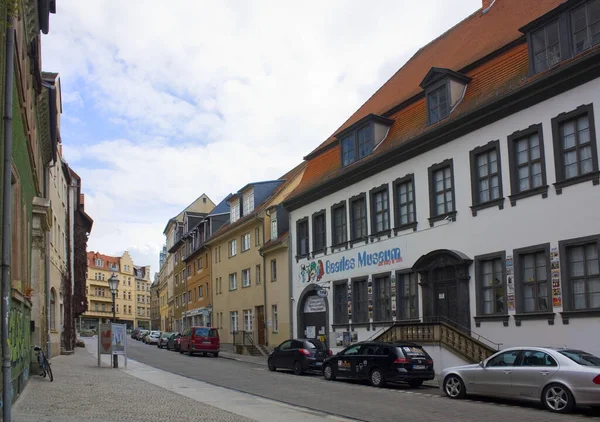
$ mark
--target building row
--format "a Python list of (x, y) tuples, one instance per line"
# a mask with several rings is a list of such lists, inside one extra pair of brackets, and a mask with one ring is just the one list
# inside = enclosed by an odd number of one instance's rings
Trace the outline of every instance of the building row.
[[(4, 118), (0, 123), (0, 162), (10, 164), (1, 168), (0, 181), (3, 187), (0, 197), (1, 256), (10, 258), (2, 264), (2, 321), (8, 321), (8, 327), (0, 327), (0, 331), (7, 330), (7, 339), (0, 347), (9, 349), (10, 362), (4, 361), (2, 365), (9, 369), (10, 380), (0, 374), (0, 390), (10, 390), (11, 401), (4, 400), (3, 414), (9, 411), (12, 403), (23, 390), (31, 376), (40, 373), (33, 345), (41, 346), (49, 358), (62, 354), (72, 354), (76, 341), (76, 321), (85, 310), (86, 248), (93, 221), (86, 212), (81, 178), (69, 165), (62, 154), (63, 139), (61, 135), (60, 124), (62, 109), (60, 74), (42, 71), (41, 50), (42, 34), (48, 34), (50, 15), (55, 13), (55, 1), (22, 0), (14, 7), (3, 7), (0, 18), (4, 34), (0, 49), (0, 65), (2, 69), (0, 80), (0, 111)], [(12, 157), (3, 156), (9, 150)], [(16, 9), (18, 16), (12, 16)]]
[[(135, 328), (150, 329), (150, 266), (136, 266), (127, 250), (119, 257), (110, 256), (91, 251), (86, 254), (88, 271), (86, 283), (87, 311), (79, 317), (81, 330), (98, 331), (100, 321), (113, 321), (120, 324), (125, 324), (128, 330)], [(109, 286), (109, 279), (113, 276), (118, 279), (117, 289), (114, 300), (114, 311), (112, 293)]]
[(600, 221), (598, 215), (600, 177), (596, 114), (600, 108), (600, 0), (543, 0), (532, 2), (513, 0), (482, 1), (483, 7), (422, 48), (325, 141), (306, 156), (302, 164), (278, 180), (248, 184), (210, 210), (199, 211), (194, 204), (168, 223), (160, 271), (153, 286), (158, 299), (154, 321), (161, 329), (180, 331), (194, 323), (220, 328), (222, 342), (253, 353), (290, 337), (320, 338), (333, 350), (369, 338), (422, 341), (442, 367), (458, 362), (475, 361), (494, 350), (517, 345), (574, 346), (600, 355), (600, 344), (594, 336), (581, 335), (597, 328), (600, 321)]

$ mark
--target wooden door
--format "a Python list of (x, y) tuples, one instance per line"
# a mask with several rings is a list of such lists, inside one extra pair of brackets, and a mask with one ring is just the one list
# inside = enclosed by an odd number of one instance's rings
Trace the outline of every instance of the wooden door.
[(265, 323), (264, 306), (258, 306), (256, 308), (257, 322), (258, 344), (263, 345), (265, 344)]

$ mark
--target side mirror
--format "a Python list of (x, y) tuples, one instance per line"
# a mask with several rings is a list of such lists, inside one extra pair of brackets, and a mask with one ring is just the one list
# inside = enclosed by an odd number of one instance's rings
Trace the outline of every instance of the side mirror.
[(275, 347), (274, 350), (275, 351), (280, 351), (280, 348), (279, 347)]
[(483, 361), (480, 361), (479, 364), (480, 367), (484, 368), (485, 366)]

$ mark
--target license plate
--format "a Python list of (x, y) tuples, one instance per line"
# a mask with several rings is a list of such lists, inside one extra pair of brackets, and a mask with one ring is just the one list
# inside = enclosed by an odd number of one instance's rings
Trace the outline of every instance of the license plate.
[(322, 362), (316, 362), (314, 363), (318, 366), (321, 366), (322, 364)]
[(426, 369), (426, 366), (424, 365), (413, 365), (413, 369), (417, 370), (421, 370)]
[(211, 344), (211, 342), (209, 341), (204, 341), (201, 343), (206, 344)]

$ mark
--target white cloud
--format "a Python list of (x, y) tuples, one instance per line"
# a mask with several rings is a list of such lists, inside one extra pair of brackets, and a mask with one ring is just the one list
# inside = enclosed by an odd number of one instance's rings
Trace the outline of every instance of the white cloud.
[[(301, 158), (325, 139), (419, 48), (481, 6), (480, 0), (442, 1), (371, 1), (368, 7), (360, 1), (254, 2), (150, 2), (140, 0), (91, 2), (62, 0), (52, 18), (50, 35), (43, 38), (44, 69), (61, 72), (65, 115), (81, 107), (86, 116), (123, 127), (123, 135), (94, 144), (89, 139), (63, 139), (67, 158), (82, 177), (88, 200), (86, 208), (95, 221), (89, 247), (109, 254), (128, 249), (136, 260), (151, 258), (154, 271), (166, 220), (205, 191), (215, 202), (250, 181), (278, 177), (300, 162)], [(63, 118), (64, 131), (77, 123)]]

